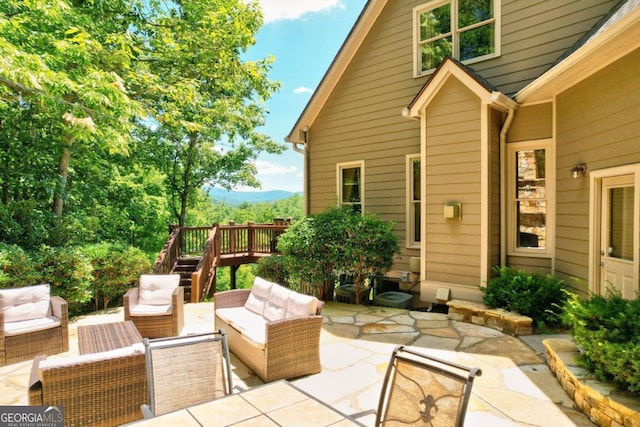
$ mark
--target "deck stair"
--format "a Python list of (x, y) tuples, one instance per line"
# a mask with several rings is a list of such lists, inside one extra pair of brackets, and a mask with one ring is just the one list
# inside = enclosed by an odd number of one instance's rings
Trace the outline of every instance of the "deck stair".
[(182, 286), (184, 290), (184, 297), (185, 301), (191, 301), (192, 278), (192, 274), (196, 271), (201, 258), (200, 256), (189, 256), (187, 257), (182, 257), (177, 260), (175, 265), (173, 269), (172, 268), (172, 273), (180, 275), (180, 286)]

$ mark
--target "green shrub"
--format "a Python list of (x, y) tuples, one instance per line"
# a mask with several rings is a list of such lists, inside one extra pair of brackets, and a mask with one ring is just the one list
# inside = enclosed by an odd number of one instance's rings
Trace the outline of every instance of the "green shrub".
[(636, 393), (640, 392), (640, 326), (640, 300), (626, 300), (617, 292), (612, 291), (605, 297), (594, 294), (584, 301), (574, 294), (567, 300), (563, 316), (564, 322), (571, 328), (571, 332), (577, 345), (582, 349), (583, 355), (577, 360), (581, 365), (594, 373), (600, 381), (612, 381), (622, 388)]
[(497, 275), (489, 280), (486, 288), (482, 289), (484, 293), (483, 301), (487, 306), (501, 308), (531, 317), (539, 326), (557, 326), (562, 324), (561, 315), (568, 294), (564, 282), (553, 275), (545, 275), (538, 273), (529, 273), (522, 270), (515, 270), (509, 267), (495, 267), (494, 269)]
[(151, 267), (151, 262), (142, 250), (122, 244), (101, 243), (82, 247), (82, 253), (87, 257), (93, 268), (92, 292), (95, 309), (106, 308), (112, 302), (120, 303), (126, 291), (138, 281), (140, 275), (149, 272)]
[(279, 255), (271, 255), (273, 256), (264, 257), (259, 260), (255, 271), (256, 275), (263, 278), (280, 284), (286, 287), (289, 287), (289, 274), (284, 262), (284, 258)]
[(42, 275), (42, 282), (50, 284), (52, 294), (60, 296), (67, 301), (70, 315), (74, 315), (81, 314), (86, 311), (83, 306), (91, 300), (92, 266), (87, 257), (83, 255), (79, 249), (71, 247), (65, 248), (59, 248), (43, 247), (38, 255), (39, 259), (39, 269)]
[(0, 242), (0, 288), (9, 288), (27, 286), (42, 283), (42, 278), (38, 271), (36, 264), (29, 253), (16, 245), (8, 245)]

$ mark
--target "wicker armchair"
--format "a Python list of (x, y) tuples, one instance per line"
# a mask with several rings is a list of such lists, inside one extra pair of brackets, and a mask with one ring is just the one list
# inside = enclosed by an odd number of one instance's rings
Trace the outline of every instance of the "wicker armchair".
[(141, 275), (139, 287), (129, 289), (123, 299), (125, 321), (130, 320), (134, 323), (141, 335), (146, 338), (157, 338), (175, 336), (179, 336), (184, 324), (184, 289), (179, 285), (180, 277), (177, 273), (167, 275)]
[(69, 347), (68, 322), (68, 309), (66, 301), (62, 298), (57, 296), (50, 296), (50, 289), (48, 283), (20, 288), (0, 290), (0, 366), (11, 364), (31, 359), (39, 355), (50, 355), (68, 351)]
[(143, 418), (140, 408), (148, 399), (144, 346), (140, 343), (133, 346), (110, 351), (63, 358), (52, 358), (38, 357), (34, 359), (29, 384), (28, 401), (31, 406), (64, 406), (66, 427), (83, 426), (113, 426), (120, 425)]

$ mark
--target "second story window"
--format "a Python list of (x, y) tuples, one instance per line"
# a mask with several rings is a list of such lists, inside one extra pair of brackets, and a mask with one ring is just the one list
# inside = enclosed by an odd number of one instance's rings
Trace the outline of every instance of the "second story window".
[(437, 67), (440, 62), (447, 56), (451, 56), (463, 62), (471, 62), (498, 55), (498, 41), (499, 15), (498, 11), (499, 1), (495, 0), (434, 0), (414, 9), (415, 71), (415, 75), (421, 75)]
[(362, 213), (364, 201), (363, 197), (364, 191), (364, 182), (363, 178), (364, 172), (364, 166), (363, 162), (352, 162), (350, 163), (342, 163), (337, 165), (338, 173), (338, 196), (340, 205), (350, 205), (355, 213)]

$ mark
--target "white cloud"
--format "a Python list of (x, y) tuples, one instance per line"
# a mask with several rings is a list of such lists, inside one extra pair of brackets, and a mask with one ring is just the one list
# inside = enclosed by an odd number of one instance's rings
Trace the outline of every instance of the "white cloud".
[(294, 89), (293, 93), (298, 94), (313, 93), (313, 89), (307, 87), (301, 86), (299, 87)]
[(294, 174), (298, 172), (297, 167), (293, 166), (286, 166), (277, 164), (267, 161), (261, 160), (257, 160), (255, 163), (257, 170), (258, 175), (279, 175)]
[(259, 0), (263, 10), (265, 23), (274, 22), (280, 20), (293, 20), (300, 19), (304, 14), (323, 11), (338, 7), (345, 8), (340, 0)]

